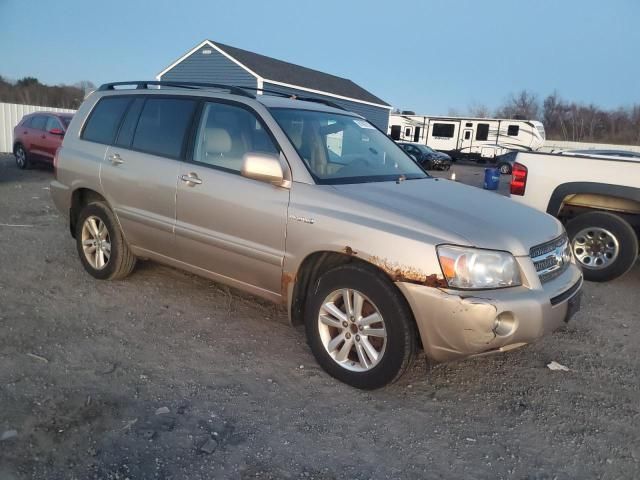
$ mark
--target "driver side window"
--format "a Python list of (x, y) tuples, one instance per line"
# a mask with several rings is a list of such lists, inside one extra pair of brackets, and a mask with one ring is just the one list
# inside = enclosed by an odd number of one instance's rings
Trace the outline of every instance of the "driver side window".
[(207, 102), (204, 108), (197, 135), (193, 159), (196, 162), (234, 172), (240, 172), (242, 168), (243, 158), (246, 153), (255, 152), (270, 154), (275, 156), (279, 155), (279, 150), (273, 142), (261, 123), (252, 112), (237, 106), (221, 103)]

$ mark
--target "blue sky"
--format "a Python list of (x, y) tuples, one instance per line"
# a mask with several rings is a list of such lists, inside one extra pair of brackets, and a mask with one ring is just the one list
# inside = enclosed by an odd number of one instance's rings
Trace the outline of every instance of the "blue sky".
[(14, 79), (29, 75), (51, 84), (90, 80), (97, 84), (108, 81), (151, 78), (186, 51), (207, 38), (352, 79), (396, 107), (434, 114), (463, 113), (471, 106), (481, 104), (494, 109), (512, 93), (524, 88), (544, 96), (556, 89), (564, 98), (611, 108), (640, 102), (640, 0), (541, 0), (523, 1), (481, 0), (416, 0), (400, 2), (370, 0), (270, 1), (156, 0), (152, 2), (111, 0), (107, 2), (64, 0), (53, 2), (26, 2), (22, 0), (0, 0), (0, 75)]

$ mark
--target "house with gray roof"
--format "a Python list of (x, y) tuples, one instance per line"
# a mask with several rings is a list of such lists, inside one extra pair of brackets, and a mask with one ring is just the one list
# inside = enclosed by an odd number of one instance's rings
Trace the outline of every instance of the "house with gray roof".
[(163, 81), (182, 81), (207, 82), (248, 87), (256, 89), (261, 93), (261, 89), (306, 97), (315, 97), (330, 101), (365, 117), (383, 131), (387, 131), (389, 113), (392, 107), (384, 101), (351, 80), (220, 43), (209, 40), (204, 40), (159, 73), (156, 78)]

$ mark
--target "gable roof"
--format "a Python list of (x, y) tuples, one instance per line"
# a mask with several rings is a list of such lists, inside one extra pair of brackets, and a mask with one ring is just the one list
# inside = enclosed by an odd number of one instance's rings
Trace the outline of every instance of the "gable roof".
[(263, 82), (278, 84), (294, 88), (298, 88), (320, 94), (371, 104), (385, 108), (392, 108), (387, 103), (350, 80), (305, 67), (209, 40), (205, 40), (156, 76), (159, 78), (183, 60), (202, 47), (208, 45), (214, 48)]

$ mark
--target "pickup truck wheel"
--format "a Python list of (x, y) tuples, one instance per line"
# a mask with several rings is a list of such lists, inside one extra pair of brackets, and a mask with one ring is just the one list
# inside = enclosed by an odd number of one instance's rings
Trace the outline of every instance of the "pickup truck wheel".
[(16, 165), (21, 169), (29, 169), (30, 163), (27, 152), (22, 145), (18, 145), (15, 149), (15, 153)]
[(313, 284), (308, 296), (305, 311), (305, 323), (308, 342), (317, 361), (330, 375), (356, 388), (373, 389), (382, 387), (398, 379), (411, 363), (416, 351), (416, 337), (412, 315), (404, 299), (387, 278), (364, 265), (349, 264), (336, 267), (326, 272)]
[(588, 280), (600, 282), (612, 280), (626, 273), (634, 264), (638, 255), (638, 238), (633, 228), (620, 216), (606, 212), (589, 212), (575, 217), (567, 223), (567, 231), (571, 240), (573, 254), (583, 268), (584, 277)]
[(131, 252), (113, 214), (107, 205), (101, 202), (95, 202), (85, 206), (80, 213), (76, 225), (76, 241), (78, 253), (85, 270), (95, 278), (105, 280), (114, 280), (123, 278), (130, 274), (135, 266), (136, 258)]

